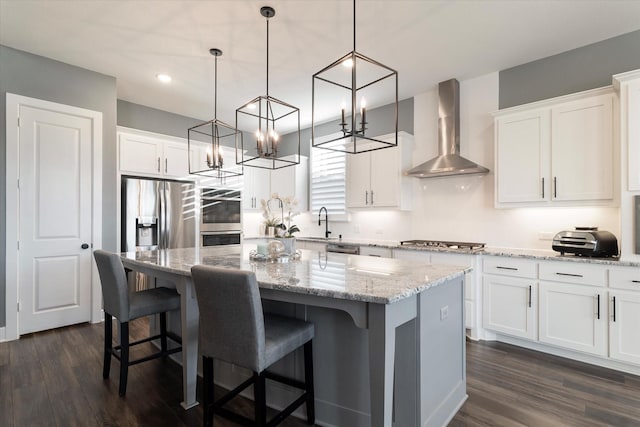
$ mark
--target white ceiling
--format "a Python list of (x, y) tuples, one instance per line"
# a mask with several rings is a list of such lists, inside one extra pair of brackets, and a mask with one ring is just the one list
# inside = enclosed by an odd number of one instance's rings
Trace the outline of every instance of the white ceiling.
[[(270, 5), (276, 9), (276, 16), (270, 20), (270, 94), (300, 108), (303, 127), (311, 122), (311, 75), (353, 49), (352, 4), (351, 0), (164, 0), (0, 0), (0, 44), (40, 55), (116, 77), (118, 98), (132, 102), (204, 120), (213, 118), (213, 58), (208, 52), (213, 46), (225, 52), (218, 62), (218, 118), (233, 124), (235, 109), (256, 96), (265, 95), (266, 33), (265, 19), (258, 13), (261, 6)], [(405, 99), (435, 87), (438, 82), (453, 77), (461, 80), (504, 69), (640, 29), (640, 0), (359, 0), (357, 4), (357, 51), (397, 70), (399, 74), (399, 98)], [(171, 84), (163, 85), (154, 78), (159, 73), (168, 73), (174, 78)]]

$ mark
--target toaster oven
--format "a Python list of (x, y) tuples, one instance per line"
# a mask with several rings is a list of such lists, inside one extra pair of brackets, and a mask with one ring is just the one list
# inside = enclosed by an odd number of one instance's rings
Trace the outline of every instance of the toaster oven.
[(556, 234), (552, 242), (552, 249), (564, 255), (566, 253), (590, 257), (614, 257), (618, 256), (618, 246), (616, 237), (611, 233), (607, 231), (600, 231), (595, 227), (576, 227), (575, 231), (562, 231)]

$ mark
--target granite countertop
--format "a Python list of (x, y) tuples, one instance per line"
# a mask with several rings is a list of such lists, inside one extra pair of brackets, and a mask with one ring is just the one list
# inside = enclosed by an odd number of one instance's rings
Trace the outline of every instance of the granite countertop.
[(285, 262), (250, 261), (249, 252), (256, 248), (255, 244), (246, 243), (238, 247), (219, 247), (172, 249), (121, 253), (124, 266), (137, 264), (147, 265), (168, 272), (185, 276), (190, 275), (190, 268), (196, 264), (201, 264), (255, 271), (260, 288), (265, 288), (333, 298), (384, 304), (393, 303), (424, 291), (454, 278), (463, 276), (469, 268), (443, 265), (426, 265), (404, 260), (302, 250), (300, 260)]

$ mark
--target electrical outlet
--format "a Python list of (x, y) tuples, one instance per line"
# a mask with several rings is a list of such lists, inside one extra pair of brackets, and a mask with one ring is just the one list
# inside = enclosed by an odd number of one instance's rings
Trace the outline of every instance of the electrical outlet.
[(549, 241), (553, 240), (553, 238), (555, 234), (554, 232), (539, 232), (538, 235), (539, 240), (545, 240)]
[(449, 307), (447, 306), (445, 306), (440, 309), (440, 317), (441, 321), (446, 319), (447, 317), (448, 319), (449, 311)]

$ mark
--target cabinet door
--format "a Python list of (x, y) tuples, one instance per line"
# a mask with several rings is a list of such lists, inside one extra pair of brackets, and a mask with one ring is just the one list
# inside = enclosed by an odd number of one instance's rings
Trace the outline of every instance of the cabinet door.
[(348, 155), (347, 159), (346, 182), (346, 203), (347, 207), (365, 207), (370, 205), (370, 152), (356, 155)]
[(165, 142), (164, 149), (164, 163), (162, 166), (164, 175), (168, 177), (184, 178), (189, 176), (188, 149), (188, 145), (179, 143), (169, 142)]
[(119, 142), (119, 165), (121, 173), (131, 173), (157, 176), (161, 174), (161, 163), (163, 142), (135, 135), (121, 134)]
[(624, 116), (624, 122), (626, 122), (628, 151), (628, 187), (629, 191), (635, 191), (640, 190), (640, 121), (636, 118), (640, 117), (640, 79), (628, 84), (626, 90), (626, 113), (623, 112)]
[(548, 282), (540, 281), (539, 286), (539, 341), (570, 349), (603, 356), (607, 355), (607, 316), (608, 308), (606, 291), (602, 288), (580, 285)]
[(242, 197), (243, 209), (246, 210), (261, 210), (261, 199), (269, 200), (270, 196), (270, 170), (266, 169), (251, 167), (244, 167), (244, 184)]
[(400, 147), (394, 147), (370, 152), (370, 191), (369, 202), (371, 206), (378, 207), (392, 207), (399, 206), (400, 188), (400, 174), (399, 163)]
[(498, 332), (518, 337), (530, 339), (536, 339), (536, 285), (535, 281), (512, 277), (502, 276), (484, 275), (483, 280), (483, 327)]
[(296, 176), (296, 170), (297, 166), (290, 167), (287, 167), (271, 171), (271, 193), (277, 193), (281, 197), (296, 196), (296, 188), (295, 184)]
[(610, 358), (636, 364), (640, 364), (640, 335), (638, 332), (640, 329), (640, 292), (610, 291), (610, 299), (612, 311), (609, 325), (610, 335)]
[(613, 198), (613, 95), (602, 95), (596, 97), (565, 103), (552, 109), (552, 153), (551, 157), (552, 183), (552, 200), (572, 201), (589, 200), (604, 200)]
[(496, 202), (501, 203), (524, 202), (537, 202), (550, 200), (549, 165), (550, 125), (550, 115), (548, 110), (537, 110), (498, 118), (496, 122)]

